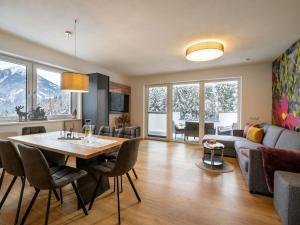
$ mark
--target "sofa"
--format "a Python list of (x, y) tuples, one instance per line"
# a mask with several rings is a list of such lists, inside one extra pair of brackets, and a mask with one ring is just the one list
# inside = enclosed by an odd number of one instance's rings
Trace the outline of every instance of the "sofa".
[(243, 137), (243, 130), (233, 130), (233, 136), (213, 135), (205, 135), (202, 141), (203, 143), (209, 139), (214, 139), (221, 143), (225, 144), (224, 155), (226, 156), (237, 157), (240, 167), (240, 168), (248, 186), (250, 193), (258, 193), (270, 195), (264, 175), (262, 157), (261, 152), (257, 148), (264, 146), (273, 148), (288, 149), (300, 150), (300, 132), (293, 131), (280, 127), (268, 124), (261, 124), (258, 126), (264, 130), (264, 135), (262, 143), (255, 143)]

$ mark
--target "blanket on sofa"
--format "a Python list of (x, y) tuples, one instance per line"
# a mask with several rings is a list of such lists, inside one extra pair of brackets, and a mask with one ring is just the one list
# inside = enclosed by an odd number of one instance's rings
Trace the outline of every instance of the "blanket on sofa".
[(278, 170), (290, 172), (300, 173), (300, 151), (298, 150), (277, 149), (273, 148), (265, 147), (261, 147), (259, 148), (262, 154), (263, 166), (265, 176), (267, 185), (270, 192), (273, 193), (274, 187), (274, 174), (276, 170)]

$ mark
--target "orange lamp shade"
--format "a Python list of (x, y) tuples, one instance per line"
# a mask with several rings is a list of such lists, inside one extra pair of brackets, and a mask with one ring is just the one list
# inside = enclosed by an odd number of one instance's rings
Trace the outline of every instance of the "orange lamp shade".
[(89, 76), (84, 74), (68, 72), (64, 72), (63, 74), (62, 72), (61, 83), (61, 90), (65, 91), (74, 92), (88, 92), (89, 90)]

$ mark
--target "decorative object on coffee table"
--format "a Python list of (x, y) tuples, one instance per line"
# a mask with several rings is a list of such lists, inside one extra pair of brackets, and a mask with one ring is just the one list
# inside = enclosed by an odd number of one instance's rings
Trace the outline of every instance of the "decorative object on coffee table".
[[(203, 144), (204, 148), (210, 150), (210, 154), (206, 154), (204, 153), (203, 159), (203, 163), (206, 165), (211, 167), (212, 168), (222, 168), (223, 166), (224, 160), (223, 162), (224, 146), (222, 143), (217, 142), (214, 140), (209, 140)], [(221, 155), (218, 155), (214, 154), (218, 151), (222, 152), (221, 153)]]
[(47, 120), (47, 118), (45, 110), (39, 106), (36, 109), (29, 112), (29, 120)]
[(22, 112), (21, 110), (25, 107), (23, 106), (19, 105), (21, 106), (17, 106), (16, 105), (15, 110), (18, 116), (19, 120), (19, 122), (22, 122), (23, 120), (22, 118), (24, 117), (24, 121), (28, 120), (27, 119), (27, 117), (28, 113), (26, 112)]

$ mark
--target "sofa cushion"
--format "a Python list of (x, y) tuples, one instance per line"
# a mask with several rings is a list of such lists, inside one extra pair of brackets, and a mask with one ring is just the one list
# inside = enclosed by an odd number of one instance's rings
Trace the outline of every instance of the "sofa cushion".
[(261, 147), (264, 145), (257, 143), (255, 143), (244, 138), (244, 139), (239, 140), (235, 141), (235, 147), (236, 151), (238, 151), (242, 148), (251, 149), (258, 149), (256, 148)]
[(272, 125), (265, 123), (261, 123), (261, 125), (260, 123), (258, 127), (264, 129), (264, 133), (266, 133), (268, 128), (270, 127), (268, 126), (272, 126)]
[(283, 132), (284, 128), (272, 125), (269, 125), (263, 139), (263, 145), (270, 147), (275, 147), (277, 141), (281, 133)]
[(250, 127), (248, 130), (247, 136), (246, 137), (247, 139), (256, 143), (261, 143), (262, 141), (263, 136), (264, 134), (264, 130), (262, 128)]
[(218, 142), (222, 143), (227, 148), (234, 148), (234, 145), (235, 141), (245, 139), (241, 137), (232, 136), (220, 135), (205, 135), (203, 138), (202, 143), (203, 143), (210, 139), (216, 140)]
[(285, 129), (281, 134), (275, 146), (275, 148), (282, 148), (291, 149), (300, 150), (300, 132), (299, 132), (288, 130)]

